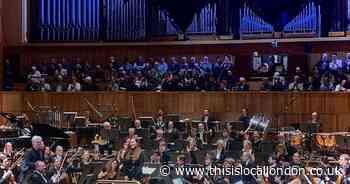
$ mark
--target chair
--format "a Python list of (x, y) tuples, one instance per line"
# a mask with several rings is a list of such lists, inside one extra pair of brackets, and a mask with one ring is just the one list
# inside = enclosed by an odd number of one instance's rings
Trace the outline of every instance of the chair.
[(129, 130), (127, 129), (131, 127), (132, 123), (131, 124), (132, 120), (129, 116), (120, 116), (119, 119), (120, 130), (122, 131), (126, 131)]

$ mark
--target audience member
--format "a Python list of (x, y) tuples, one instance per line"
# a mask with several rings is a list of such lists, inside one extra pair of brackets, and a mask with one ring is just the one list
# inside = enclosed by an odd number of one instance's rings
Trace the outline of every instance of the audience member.
[[(178, 57), (145, 58), (140, 56), (134, 61), (117, 58), (113, 56), (110, 57), (106, 66), (98, 65), (92, 65), (86, 61), (82, 61), (79, 57), (72, 60), (70, 65), (67, 58), (58, 59), (52, 58), (47, 65), (43, 64), (32, 66), (27, 76), (28, 80), (26, 90), (31, 91), (60, 92), (67, 91), (71, 92), (103, 90), (116, 91), (233, 91), (250, 91), (250, 85), (246, 78), (237, 76), (231, 56), (225, 54), (224, 58), (219, 56), (212, 60), (206, 55), (201, 58), (192, 56), (177, 58)], [(291, 72), (294, 76), (290, 81), (287, 73), (276, 72), (271, 76), (266, 76), (261, 83), (257, 90), (266, 91), (347, 91), (348, 87), (348, 78), (346, 74), (350, 71), (350, 53), (347, 53), (343, 60), (334, 53), (330, 58), (327, 53), (323, 53), (320, 60), (314, 67), (309, 76), (305, 68), (297, 66), (295, 72)]]

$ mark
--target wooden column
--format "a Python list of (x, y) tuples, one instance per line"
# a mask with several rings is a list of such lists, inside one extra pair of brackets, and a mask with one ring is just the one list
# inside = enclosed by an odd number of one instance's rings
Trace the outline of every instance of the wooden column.
[(0, 90), (2, 89), (3, 79), (4, 75), (3, 75), (4, 73), (3, 68), (4, 70), (3, 63), (3, 53), (4, 43), (3, 26), (3, 1), (0, 1)]

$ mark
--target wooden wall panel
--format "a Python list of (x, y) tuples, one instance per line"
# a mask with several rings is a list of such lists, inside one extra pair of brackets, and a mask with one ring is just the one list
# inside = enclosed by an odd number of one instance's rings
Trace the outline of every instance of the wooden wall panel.
[(0, 89), (2, 89), (3, 79), (4, 76), (3, 75), (4, 71), (2, 70), (4, 69), (3, 64), (4, 64), (3, 57), (3, 49), (5, 44), (4, 41), (4, 37), (3, 33), (4, 35), (3, 28), (3, 1), (0, 1)]
[(5, 92), (1, 92), (1, 104), (2, 108), (1, 111), (4, 112), (8, 112), (13, 113), (22, 112), (23, 110), (23, 93), (17, 93)]
[(4, 38), (8, 46), (16, 46), (21, 45), (23, 44), (22, 39), (22, 0), (1, 0), (3, 4), (3, 11)]
[(319, 112), (321, 120), (326, 131), (347, 131), (350, 126), (350, 107), (349, 102), (350, 98), (350, 94), (340, 93), (269, 93), (258, 92), (238, 93), (213, 92), (209, 93), (193, 92), (180, 92), (176, 93), (166, 92), (118, 92), (114, 93), (110, 92), (82, 93), (39, 93), (17, 92), (2, 92), (0, 95), (0, 110), (6, 112), (27, 112), (31, 118), (31, 111), (26, 103), (27, 100), (33, 105), (44, 105), (59, 106), (65, 111), (75, 111), (81, 114), (88, 109), (87, 103), (85, 102), (84, 98), (88, 99), (93, 105), (117, 105), (120, 115), (131, 115), (131, 102), (134, 98), (135, 109), (138, 116), (153, 116), (157, 113), (158, 109), (163, 109), (165, 113), (179, 113), (185, 117), (198, 119), (205, 108), (209, 109), (217, 119), (228, 121), (238, 119), (241, 108), (248, 108), (250, 114), (263, 113), (272, 118), (272, 126), (286, 126), (291, 123), (296, 123), (305, 122), (310, 119), (311, 113), (315, 111)]

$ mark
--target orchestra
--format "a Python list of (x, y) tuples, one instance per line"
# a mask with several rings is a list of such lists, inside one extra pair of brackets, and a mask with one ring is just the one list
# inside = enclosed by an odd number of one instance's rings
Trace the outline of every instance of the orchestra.
[[(322, 145), (318, 144), (316, 136), (326, 139), (331, 139), (332, 135), (315, 133), (312, 140), (305, 140), (310, 136), (303, 136), (303, 132), (299, 130), (291, 132), (281, 131), (270, 135), (258, 128), (253, 128), (261, 125), (252, 125), (252, 121), (248, 120), (247, 112), (245, 108), (240, 119), (249, 123), (249, 130), (237, 130), (232, 123), (227, 122), (218, 130), (211, 127), (206, 128), (206, 124), (214, 119), (206, 117), (194, 126), (185, 127), (184, 131), (175, 127), (184, 126), (173, 120), (165, 120), (163, 112), (159, 110), (157, 126), (163, 121), (164, 127), (160, 126), (155, 129), (155, 137), (151, 138), (150, 132), (139, 136), (136, 132), (141, 129), (145, 131), (151, 131), (156, 126), (142, 127), (140, 119), (135, 119), (123, 138), (119, 135), (121, 130), (116, 126), (112, 126), (107, 120), (102, 124), (91, 145), (74, 146), (66, 147), (57, 143), (51, 143), (40, 136), (34, 135), (31, 139), (31, 149), (18, 149), (9, 141), (3, 146), (3, 150), (0, 154), (1, 163), (0, 170), (0, 183), (10, 184), (23, 183), (63, 184), (70, 183), (75, 184), (100, 180), (124, 180), (137, 181), (148, 184), (154, 176), (144, 173), (149, 163), (155, 168), (165, 164), (171, 168), (170, 176), (174, 181), (179, 179), (187, 183), (222, 184), (256, 183), (271, 184), (279, 184), (284, 183), (288, 184), (309, 183), (325, 183), (346, 184), (350, 178), (350, 157), (347, 153), (331, 155), (333, 161), (324, 156), (322, 151), (318, 153), (309, 151), (304, 145), (308, 141), (316, 143), (321, 151)], [(240, 175), (224, 176), (220, 175), (214, 176), (201, 174), (178, 176), (173, 173), (175, 167), (196, 167), (200, 166), (207, 169), (215, 167), (232, 167), (253, 168), (259, 166), (268, 166), (272, 168), (281, 168), (296, 167), (309, 169), (316, 166), (311, 164), (313, 160), (317, 160), (319, 168), (331, 168), (337, 166), (341, 169), (341, 174), (325, 176), (321, 175), (314, 176), (304, 175)], [(265, 145), (270, 136), (274, 136), (270, 144), (273, 145), (272, 150), (268, 151)], [(320, 123), (314, 112), (310, 119), (311, 124)], [(102, 165), (94, 166), (98, 161), (103, 161)], [(261, 158), (262, 153), (266, 155), (266, 160)], [(208, 111), (204, 109), (204, 115), (209, 115)], [(95, 180), (91, 179), (91, 175), (95, 175)], [(100, 149), (94, 148), (96, 143)], [(145, 143), (151, 141), (151, 146)], [(119, 132), (113, 135), (113, 131)]]

